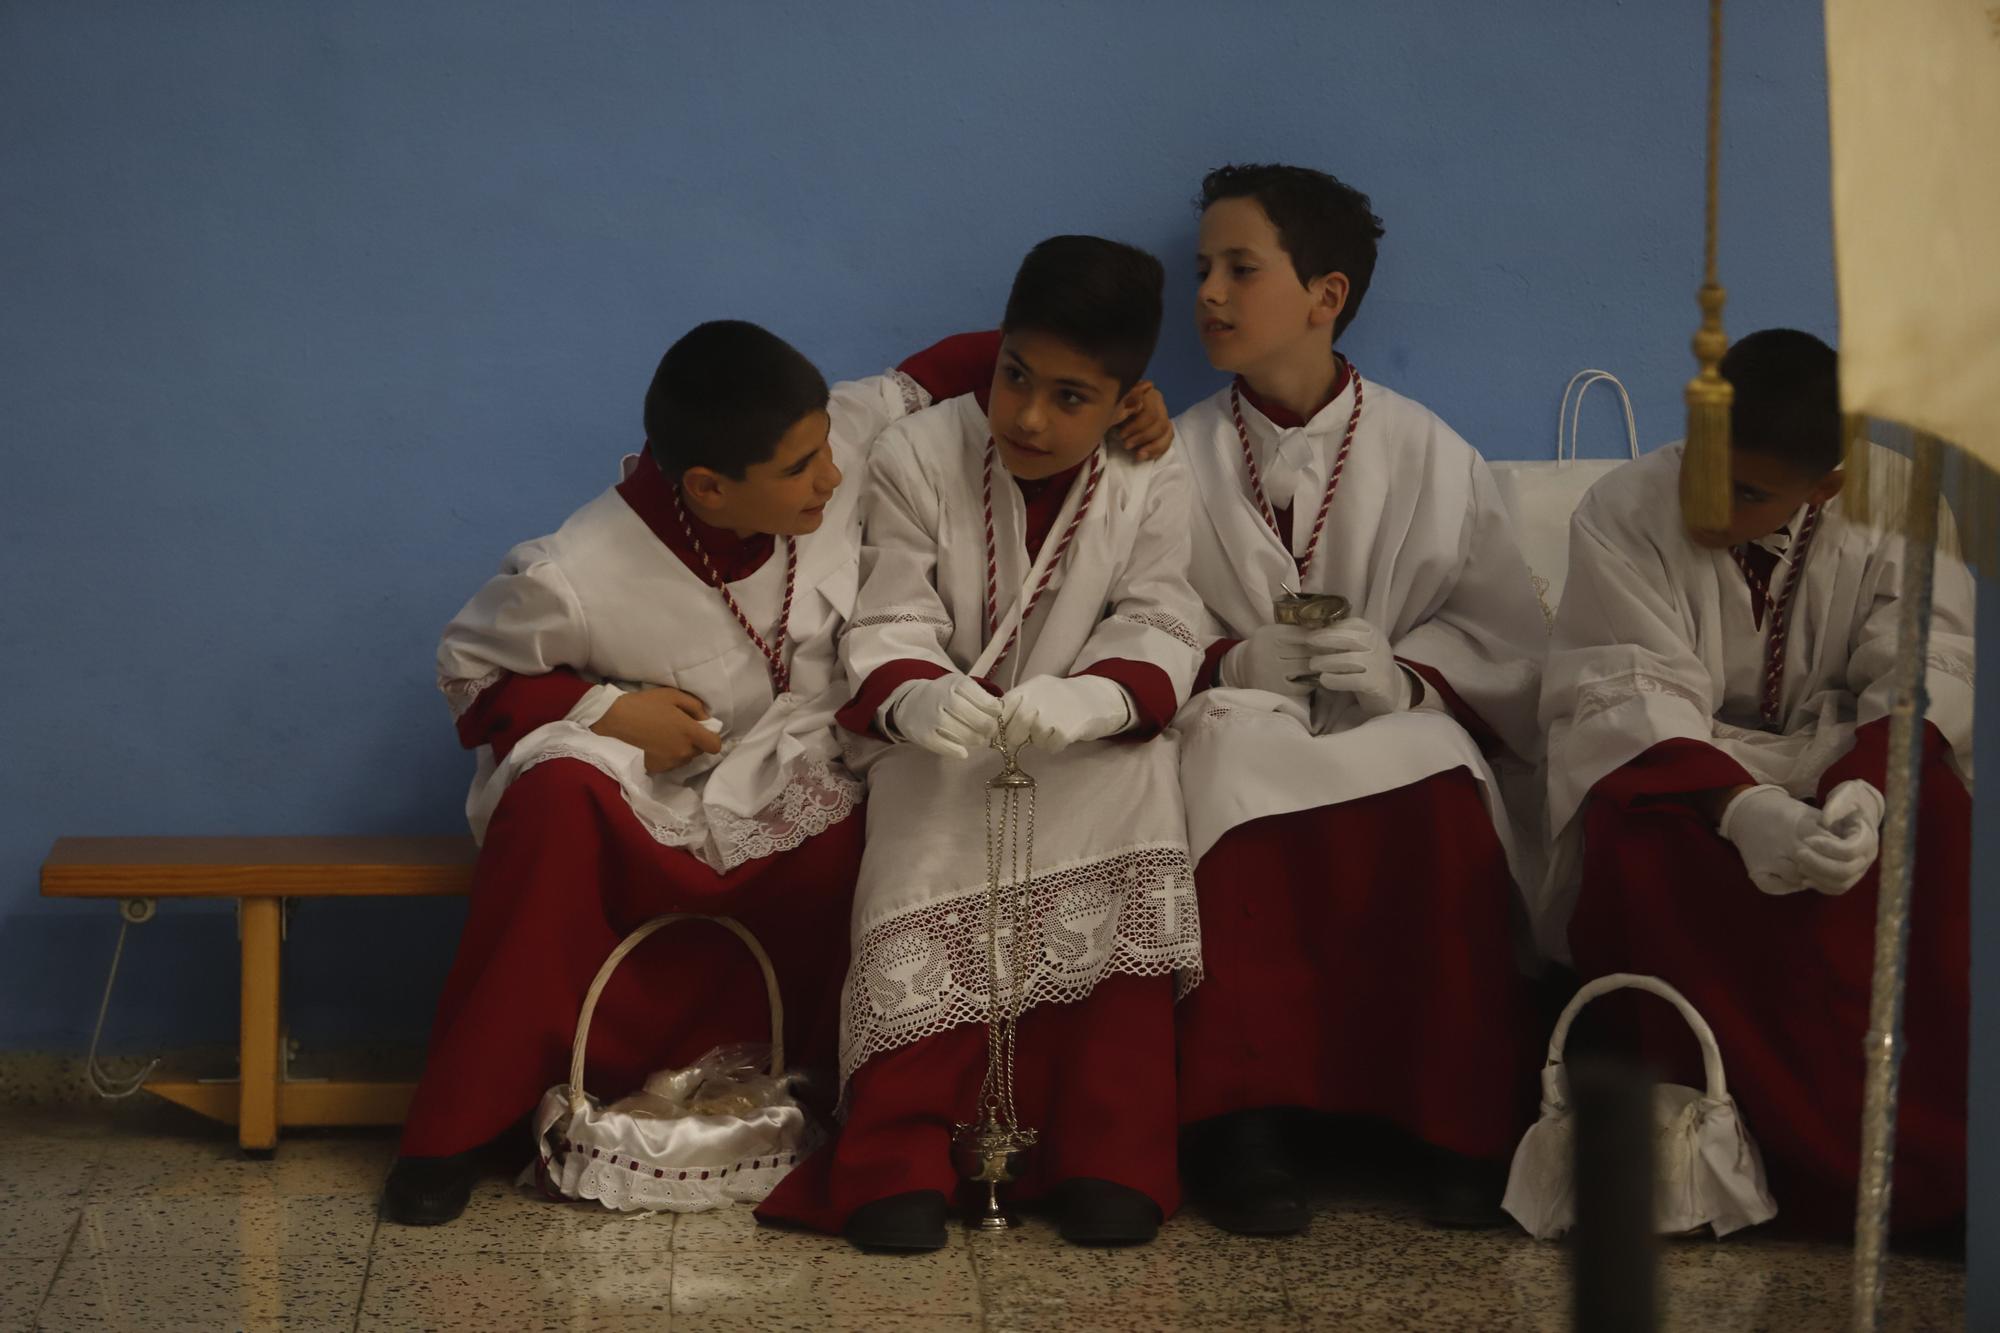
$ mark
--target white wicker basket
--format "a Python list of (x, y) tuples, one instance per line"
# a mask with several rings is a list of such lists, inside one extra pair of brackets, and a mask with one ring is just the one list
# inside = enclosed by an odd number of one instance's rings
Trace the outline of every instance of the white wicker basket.
[[(738, 1202), (759, 1202), (818, 1141), (816, 1127), (784, 1083), (783, 1010), (775, 972), (765, 951), (751, 933), (734, 919), (675, 913), (654, 918), (630, 933), (604, 962), (589, 989), (578, 1020), (568, 1082), (547, 1091), (533, 1119), (537, 1157), (529, 1172), (546, 1194), (570, 1200), (593, 1200), (615, 1210), (695, 1212)], [(691, 1114), (665, 1118), (606, 1107), (583, 1089), (583, 1070), (589, 1028), (596, 1003), (619, 962), (658, 929), (687, 920), (710, 920), (734, 933), (756, 958), (765, 979), (771, 1022), (769, 1075), (775, 1081), (762, 1103), (744, 1115)]]

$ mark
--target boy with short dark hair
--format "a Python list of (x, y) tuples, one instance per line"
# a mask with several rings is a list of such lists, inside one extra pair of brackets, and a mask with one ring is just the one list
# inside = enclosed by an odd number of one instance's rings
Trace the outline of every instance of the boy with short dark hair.
[[(459, 1215), (480, 1165), (474, 1152), (527, 1113), (563, 1074), (578, 1009), (591, 978), (624, 933), (668, 910), (737, 916), (765, 945), (780, 975), (794, 1065), (832, 1064), (844, 951), (837, 947), (860, 854), (859, 785), (843, 765), (832, 727), (839, 675), (834, 634), (854, 602), (858, 552), (857, 489), (839, 484), (881, 426), (929, 402), (920, 386), (898, 373), (828, 388), (813, 364), (774, 334), (746, 322), (700, 324), (666, 352), (645, 398), (646, 447), (621, 482), (570, 517), (555, 534), (519, 546), (444, 632), (437, 672), (464, 744), (481, 752), (467, 811), (482, 843), (465, 931), (436, 1012), (430, 1052), (382, 1203), (391, 1221), (434, 1225)], [(621, 1096), (654, 1071), (765, 1030), (763, 986), (756, 968), (717, 927), (695, 924), (660, 935), (612, 977), (591, 1032), (592, 1091)]]
[[(885, 431), (872, 454), (861, 595), (842, 647), (855, 695), (840, 714), (871, 795), (868, 837), (856, 896), (841, 1046), (848, 1115), (838, 1139), (780, 1184), (759, 1215), (842, 1232), (863, 1248), (922, 1250), (944, 1245), (948, 1201), (959, 1186), (950, 1151), (953, 1125), (979, 1119), (990, 1003), (1012, 994), (1021, 1008), (1013, 1076), (1021, 1121), (1041, 1134), (1019, 1196), (1053, 1195), (1067, 1239), (1103, 1244), (1147, 1241), (1176, 1203), (1172, 1003), (1199, 976), (1200, 948), (1173, 744), (1155, 735), (1184, 699), (1199, 663), (1198, 604), (1185, 579), (1189, 501), (1182, 471), (1100, 448), (1108, 428), (1145, 388), (1138, 381), (1157, 339), (1162, 273), (1151, 255), (1096, 237), (1060, 236), (1037, 245), (1021, 266), (1009, 297), (999, 358), (987, 391), (944, 402)], [(1011, 886), (989, 937), (986, 802), (1002, 736), (1036, 780), (1031, 886)]]
[[(1382, 228), (1365, 195), (1319, 170), (1243, 164), (1213, 170), (1202, 183), (1195, 322), (1211, 363), (1233, 381), (1175, 421), (1197, 497), (1190, 576), (1211, 615), (1204, 692), (1178, 717), (1191, 855), (1196, 857), (1206, 981), (1179, 1010), (1180, 1112), (1190, 1138), (1190, 1190), (1219, 1226), (1252, 1235), (1302, 1231), (1310, 1214), (1283, 1132), (1292, 1111), (1370, 1115), (1397, 1125), (1436, 1149), (1430, 1217), (1443, 1225), (1497, 1225), (1502, 1165), (1520, 1130), (1518, 1091), (1527, 1051), (1514, 936), (1513, 838), (1494, 770), (1532, 764), (1540, 750), (1535, 708), (1546, 631), (1526, 565), (1485, 462), (1433, 412), (1361, 374), (1336, 348), (1371, 285)], [(1275, 605), (1293, 592), (1345, 598), (1346, 618), (1320, 628), (1278, 622)]]
[[(1585, 978), (1620, 970), (1660, 975), (1683, 991), (1716, 1030), (1734, 1095), (1762, 1145), (1774, 1192), (1787, 1217), (1833, 1231), (1852, 1225), (1875, 924), (1875, 874), (1904, 552), (1902, 539), (1854, 517), (1845, 502), (1836, 353), (1809, 333), (1775, 328), (1741, 338), (1720, 363), (1730, 385), (1734, 514), (1725, 530), (1687, 530), (1678, 504), (1681, 446), (1670, 446), (1620, 468), (1591, 489), (1573, 519), (1569, 574), (1543, 688), (1555, 862), (1535, 915), (1545, 950), (1573, 958)], [(1964, 564), (1938, 554), (1926, 690), (1930, 695), (1912, 907), (1894, 1204), (1899, 1229), (1951, 1222), (1964, 1211), (1970, 806), (1961, 771), (1969, 763), (1973, 696), (1973, 586)], [(1637, 1010), (1648, 1055), (1672, 1068), (1684, 1063), (1686, 1032)], [(1869, 471), (1892, 508), (1909, 481), (1905, 458), (1871, 445)]]

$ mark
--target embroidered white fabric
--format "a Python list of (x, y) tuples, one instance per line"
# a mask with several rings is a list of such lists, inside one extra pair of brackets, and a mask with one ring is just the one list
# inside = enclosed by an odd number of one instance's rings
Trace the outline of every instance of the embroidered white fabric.
[(1579, 689), (1572, 715), (1573, 726), (1580, 726), (1597, 715), (1642, 694), (1666, 695), (1682, 699), (1706, 716), (1710, 713), (1710, 702), (1684, 683), (1665, 677), (1635, 672), (1620, 678), (1590, 682)]
[(437, 676), (437, 685), (445, 698), (455, 720), (469, 710), (480, 694), (502, 679), (507, 673), (504, 669), (495, 668), (475, 678), (450, 677), (440, 671)]
[(849, 630), (876, 626), (896, 624), (924, 624), (947, 630), (952, 628), (951, 621), (941, 616), (909, 611), (901, 611), (866, 615), (853, 620), (846, 626)]
[(1552, 633), (1556, 624), (1557, 612), (1550, 602), (1553, 587), (1550, 579), (1539, 574), (1531, 573), (1530, 577), (1544, 620)]
[(1142, 610), (1115, 613), (1110, 619), (1134, 624), (1153, 629), (1166, 634), (1197, 652), (1202, 651), (1203, 645), (1192, 628), (1179, 618), (1162, 613)]
[(725, 872), (744, 862), (791, 850), (846, 819), (861, 801), (862, 786), (842, 765), (811, 757), (799, 762), (778, 800), (747, 817), (719, 806), (706, 807), (712, 838), (723, 856)]
[[(1023, 915), (1034, 935), (1017, 950), (1029, 969), (1022, 982), (1022, 1008), (1081, 1000), (1108, 974), (1175, 975), (1177, 1000), (1202, 979), (1199, 926), (1192, 864), (1182, 846), (1142, 847), (1036, 875)], [(990, 947), (987, 940), (985, 891), (983, 886), (883, 921), (859, 940), (843, 991), (841, 1083), (874, 1055), (966, 1023), (983, 1023), (987, 1017)], [(1003, 927), (1001, 949), (1003, 970), (1013, 943)]]
[(1928, 668), (1958, 680), (1970, 686), (1975, 684), (1972, 664), (1961, 654), (1932, 650), (1926, 658)]
[[(712, 842), (712, 850), (702, 858), (722, 874), (747, 861), (791, 850), (846, 819), (861, 801), (861, 785), (843, 766), (817, 757), (803, 757), (795, 764), (789, 780), (777, 799), (749, 817), (706, 803), (699, 808), (705, 819), (684, 818), (656, 805), (643, 812), (628, 800), (628, 807), (654, 840), (664, 845), (702, 850)], [(622, 776), (599, 752), (557, 744), (542, 749), (522, 771), (554, 759), (576, 759), (617, 780)]]
[(932, 405), (933, 400), (928, 391), (909, 375), (899, 370), (889, 370), (886, 376), (900, 392), (905, 415), (913, 414)]

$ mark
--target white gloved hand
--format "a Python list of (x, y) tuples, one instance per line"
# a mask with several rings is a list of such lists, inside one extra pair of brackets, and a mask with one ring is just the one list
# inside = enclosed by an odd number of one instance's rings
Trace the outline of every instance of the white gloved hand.
[(898, 737), (945, 758), (967, 758), (972, 749), (986, 747), (997, 733), (1002, 702), (969, 676), (957, 673), (914, 683), (901, 692), (888, 711), (889, 729)]
[(1880, 851), (1879, 830), (1887, 806), (1883, 794), (1870, 783), (1857, 779), (1841, 783), (1830, 792), (1820, 815), (1822, 831), (1809, 836), (1805, 843), (1826, 865), (1820, 872), (1808, 875), (1809, 886), (1824, 894), (1838, 895), (1854, 887), (1874, 863)]
[(1719, 825), (1720, 834), (1736, 846), (1753, 883), (1763, 893), (1782, 896), (1826, 884), (1834, 884), (1846, 873), (1849, 858), (1829, 853), (1829, 845), (1836, 842), (1821, 823), (1821, 812), (1789, 795), (1782, 788), (1768, 784), (1751, 787), (1733, 798), (1724, 810)]
[(1410, 676), (1397, 662), (1386, 635), (1367, 621), (1351, 617), (1332, 626), (1311, 632), (1304, 641), (1311, 654), (1307, 668), (1316, 675), (1319, 689), (1353, 695), (1367, 714), (1377, 716), (1409, 709), (1414, 697)]
[(1058, 677), (1040, 676), (1014, 688), (1002, 697), (1001, 726), (1014, 735), (1050, 752), (1062, 750), (1068, 745), (1115, 735), (1131, 726), (1134, 718), (1130, 700), (1124, 688), (1108, 678), (1096, 676)]
[(1309, 653), (1305, 646), (1308, 631), (1296, 626), (1271, 623), (1263, 625), (1223, 656), (1218, 669), (1218, 679), (1225, 687), (1263, 690), (1282, 695), (1302, 698), (1310, 695), (1317, 679), (1308, 666)]

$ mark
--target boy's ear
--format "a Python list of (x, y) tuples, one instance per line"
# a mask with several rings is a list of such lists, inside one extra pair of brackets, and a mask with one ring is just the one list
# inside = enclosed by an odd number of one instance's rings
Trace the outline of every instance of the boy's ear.
[(1345, 308), (1350, 292), (1349, 281), (1345, 274), (1335, 271), (1312, 279), (1307, 285), (1307, 291), (1314, 301), (1309, 313), (1309, 322), (1312, 327), (1331, 327)]
[(1824, 505), (1840, 494), (1845, 487), (1846, 477), (1844, 470), (1837, 469), (1824, 476), (1809, 494), (1807, 502), (1817, 505)]
[(692, 506), (706, 512), (713, 512), (723, 504), (728, 480), (719, 473), (704, 467), (697, 466), (689, 469), (682, 475), (681, 486)]

